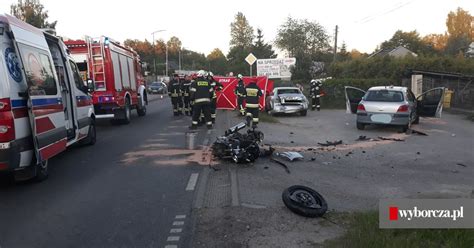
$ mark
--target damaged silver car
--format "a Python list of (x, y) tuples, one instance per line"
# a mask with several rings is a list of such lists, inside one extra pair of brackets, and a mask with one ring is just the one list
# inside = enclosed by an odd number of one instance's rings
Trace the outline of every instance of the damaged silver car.
[(280, 113), (282, 114), (299, 113), (303, 116), (306, 116), (309, 103), (307, 99), (303, 94), (299, 88), (295, 87), (276, 87), (270, 94), (266, 100), (266, 111), (271, 115)]

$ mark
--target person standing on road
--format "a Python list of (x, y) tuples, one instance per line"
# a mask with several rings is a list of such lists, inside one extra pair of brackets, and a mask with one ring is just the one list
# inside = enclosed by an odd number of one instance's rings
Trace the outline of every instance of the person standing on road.
[(183, 98), (184, 108), (183, 108), (185, 115), (189, 116), (191, 115), (190, 96), (189, 91), (191, 83), (188, 76), (186, 76), (183, 83), (182, 88)]
[(245, 88), (246, 92), (245, 96), (246, 106), (246, 113), (247, 126), (250, 126), (251, 121), (252, 123), (252, 127), (255, 128), (257, 127), (259, 120), (259, 116), (260, 108), (259, 103), (260, 97), (264, 95), (263, 94), (261, 90), (257, 85), (255, 81), (253, 81), (248, 84)]
[(171, 100), (173, 107), (173, 112), (174, 116), (178, 116), (180, 111), (181, 111), (180, 107), (181, 93), (181, 87), (179, 78), (177, 74), (174, 74), (173, 78), (170, 82), (169, 85), (168, 94), (171, 98)]
[(317, 111), (320, 111), (320, 98), (322, 95), (322, 82), (319, 80), (312, 79), (310, 85), (310, 96), (312, 100), (311, 103), (311, 110), (317, 109)]
[(190, 85), (190, 98), (194, 103), (193, 108), (192, 125), (188, 128), (193, 129), (197, 128), (201, 112), (204, 114), (204, 118), (208, 129), (212, 129), (212, 124), (210, 110), (211, 98), (213, 91), (213, 87), (212, 89), (210, 82), (206, 78), (205, 71), (201, 70), (198, 72), (197, 79)]
[(215, 80), (213, 77), (213, 73), (212, 72), (208, 72), (207, 75), (207, 79), (210, 83), (213, 90), (211, 97), (211, 115), (212, 123), (215, 123), (216, 117), (217, 100), (217, 96), (216, 92), (219, 91), (221, 91), (223, 89), (223, 85)]
[(245, 110), (243, 105), (246, 94), (245, 85), (243, 80), (243, 76), (240, 74), (239, 73), (237, 77), (239, 81), (234, 91), (234, 92), (237, 97), (237, 102), (240, 113), (243, 117), (245, 114)]

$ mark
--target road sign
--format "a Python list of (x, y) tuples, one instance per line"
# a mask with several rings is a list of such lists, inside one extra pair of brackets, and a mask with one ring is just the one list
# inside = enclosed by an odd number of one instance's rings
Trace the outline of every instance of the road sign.
[(291, 78), (291, 67), (296, 65), (296, 58), (277, 58), (275, 59), (257, 59), (257, 76), (266, 76), (270, 78)]
[(245, 59), (245, 60), (249, 65), (253, 65), (257, 59), (251, 52)]

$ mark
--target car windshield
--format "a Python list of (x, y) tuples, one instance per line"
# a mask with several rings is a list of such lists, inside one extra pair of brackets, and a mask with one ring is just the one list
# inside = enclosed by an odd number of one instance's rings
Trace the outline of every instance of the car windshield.
[(403, 94), (401, 91), (387, 90), (369, 90), (367, 94), (364, 99), (366, 101), (390, 102), (402, 102), (403, 100)]
[(154, 82), (156, 83), (152, 83), (151, 86), (161, 86), (161, 83), (160, 83)]
[(277, 94), (298, 94), (300, 93), (299, 89), (278, 89)]

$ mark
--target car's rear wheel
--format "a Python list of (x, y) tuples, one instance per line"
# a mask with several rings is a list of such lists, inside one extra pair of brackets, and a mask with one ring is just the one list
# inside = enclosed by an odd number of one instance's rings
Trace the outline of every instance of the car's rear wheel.
[(365, 128), (365, 124), (358, 122), (356, 124), (358, 130), (364, 130)]

